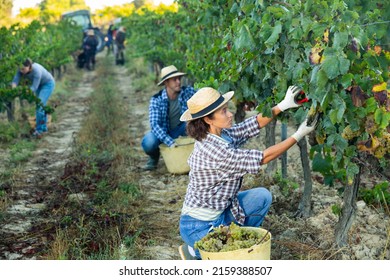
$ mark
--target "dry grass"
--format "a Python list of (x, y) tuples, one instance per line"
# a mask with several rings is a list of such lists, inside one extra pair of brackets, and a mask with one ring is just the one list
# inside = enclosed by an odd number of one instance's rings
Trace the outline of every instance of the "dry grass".
[(104, 62), (105, 67), (96, 69), (96, 76), (101, 77), (93, 82), (94, 92), (91, 100), (89, 114), (85, 119), (77, 137), (71, 162), (66, 172), (66, 178), (60, 184), (70, 193), (84, 192), (89, 199), (81, 204), (73, 204), (65, 200), (57, 211), (58, 218), (62, 220), (57, 227), (56, 234), (47, 254), (47, 259), (129, 259), (134, 258), (139, 237), (142, 233), (137, 210), (139, 197), (143, 196), (137, 184), (137, 180), (126, 172), (128, 166), (133, 160), (128, 147), (129, 140), (128, 125), (124, 116), (127, 109), (120, 96), (110, 63)]

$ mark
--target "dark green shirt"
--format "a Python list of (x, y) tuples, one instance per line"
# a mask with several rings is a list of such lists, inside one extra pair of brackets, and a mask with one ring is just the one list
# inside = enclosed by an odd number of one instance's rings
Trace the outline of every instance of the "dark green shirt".
[(170, 100), (169, 98), (169, 118), (170, 130), (174, 129), (175, 128), (180, 124), (180, 120), (181, 110), (178, 99), (177, 97), (175, 100)]

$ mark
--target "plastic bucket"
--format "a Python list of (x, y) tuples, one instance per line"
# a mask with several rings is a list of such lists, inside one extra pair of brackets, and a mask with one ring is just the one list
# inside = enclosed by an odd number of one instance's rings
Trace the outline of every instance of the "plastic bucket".
[(166, 166), (169, 172), (175, 174), (185, 174), (189, 172), (190, 168), (188, 165), (187, 161), (194, 148), (194, 139), (187, 137), (180, 137), (175, 140), (177, 147), (173, 148), (169, 148), (166, 144), (160, 144), (160, 152), (164, 160)]
[(268, 240), (260, 244), (251, 246), (250, 248), (244, 249), (240, 249), (231, 251), (223, 252), (210, 252), (199, 250), (202, 260), (270, 260), (271, 248), (271, 233), (265, 229), (253, 227), (245, 227), (246, 229), (260, 232), (263, 235), (267, 234), (269, 236)]

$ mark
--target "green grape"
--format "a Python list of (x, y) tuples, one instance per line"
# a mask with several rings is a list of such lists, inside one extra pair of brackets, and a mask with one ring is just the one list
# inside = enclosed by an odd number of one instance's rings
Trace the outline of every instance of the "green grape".
[(345, 139), (348, 140), (350, 140), (361, 135), (361, 132), (359, 131), (352, 131), (351, 126), (349, 125), (345, 127), (343, 131), (341, 136)]
[(215, 228), (212, 232), (208, 233), (205, 237), (195, 243), (195, 249), (200, 249), (209, 252), (224, 252), (241, 249), (249, 248), (261, 242), (266, 242), (270, 238), (268, 234), (263, 241), (264, 234), (242, 227), (241, 227), (233, 223), (229, 226), (222, 226)]

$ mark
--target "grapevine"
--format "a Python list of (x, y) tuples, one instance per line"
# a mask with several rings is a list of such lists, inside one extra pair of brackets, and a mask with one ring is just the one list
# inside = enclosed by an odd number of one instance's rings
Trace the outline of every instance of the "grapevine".
[(41, 101), (35, 95), (27, 86), (21, 85), (13, 89), (9, 86), (13, 77), (21, 62), (28, 57), (35, 61), (37, 61), (47, 69), (58, 69), (72, 60), (71, 54), (79, 47), (79, 29), (67, 22), (63, 21), (57, 24), (42, 24), (37, 21), (33, 21), (28, 26), (22, 27), (19, 23), (8, 28), (0, 27), (0, 71), (2, 74), (0, 78), (0, 112), (6, 109), (17, 98), (43, 107), (46, 113), (51, 113), (55, 110), (48, 106), (42, 106)]
[[(179, 0), (180, 7), (176, 19), (173, 13), (166, 17), (156, 14), (152, 27), (147, 19), (141, 20), (147, 35), (155, 45), (132, 47), (144, 50), (159, 50), (152, 55), (164, 65), (175, 64), (191, 75), (196, 82), (195, 87), (211, 86), (222, 92), (235, 90), (235, 100), (258, 103), (257, 109), (264, 115), (271, 116), (271, 108), (282, 100), (289, 85), (299, 85), (312, 101), (298, 109), (283, 113), (279, 119), (283, 122), (301, 123), (311, 109), (322, 114), (314, 136), (310, 153), (312, 169), (323, 174), (325, 184), (332, 185), (339, 181), (347, 188), (358, 187), (361, 157), (373, 156), (382, 168), (381, 172), (388, 167), (390, 157), (388, 139), (390, 116), (389, 66), (390, 62), (388, 27), (390, 13), (383, 1), (343, 0), (331, 1), (312, 0), (306, 1), (243, 1)], [(178, 18), (182, 19), (179, 32), (176, 28)], [(311, 177), (306, 175), (305, 182)], [(140, 35), (134, 32), (133, 37)]]

